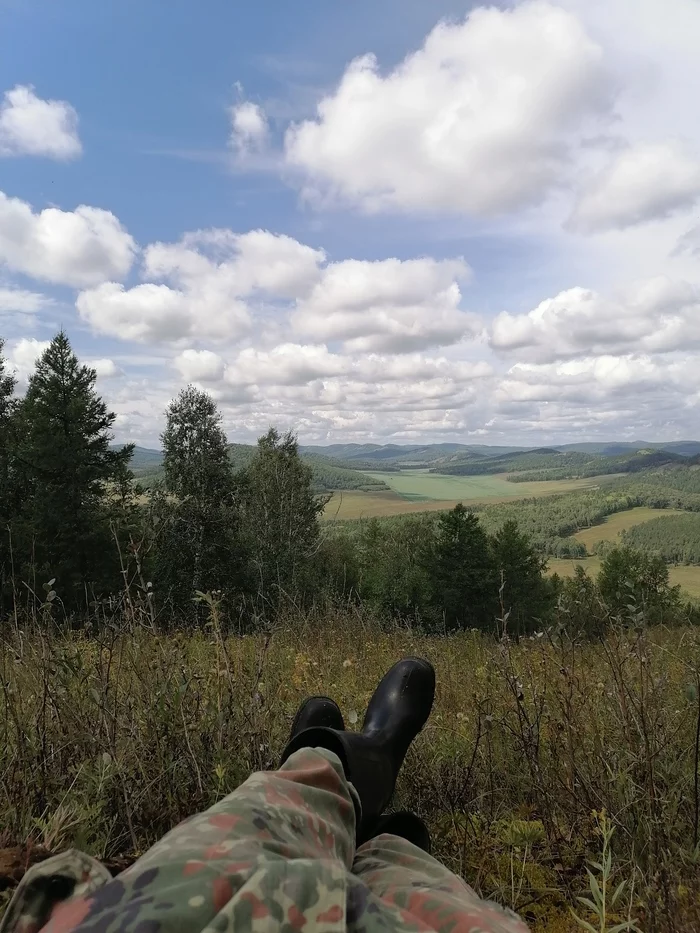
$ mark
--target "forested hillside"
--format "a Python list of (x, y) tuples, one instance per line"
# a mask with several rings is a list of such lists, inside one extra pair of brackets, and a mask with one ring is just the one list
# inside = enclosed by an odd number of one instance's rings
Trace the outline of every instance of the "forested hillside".
[(661, 556), (667, 563), (688, 564), (700, 564), (700, 514), (694, 513), (686, 515), (676, 515), (658, 518), (645, 522), (623, 532), (623, 539), (628, 546)]

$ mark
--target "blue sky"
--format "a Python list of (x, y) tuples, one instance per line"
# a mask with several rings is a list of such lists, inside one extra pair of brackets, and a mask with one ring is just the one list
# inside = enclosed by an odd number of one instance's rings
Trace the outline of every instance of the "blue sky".
[(22, 390), (37, 355), (58, 326), (65, 326), (79, 355), (96, 366), (101, 390), (116, 412), (119, 439), (155, 444), (168, 400), (190, 381), (217, 398), (231, 440), (251, 440), (271, 423), (295, 428), (305, 442), (446, 440), (534, 444), (577, 439), (699, 436), (700, 280), (697, 273), (700, 150), (691, 89), (700, 76), (695, 50), (700, 39), (700, 7), (691, 0), (670, 0), (663, 12), (653, 0), (525, 1), (487, 8), (475, 4), (410, 0), (242, 4), (121, 0), (111, 5), (72, 0), (0, 0), (0, 288), (0, 334)]

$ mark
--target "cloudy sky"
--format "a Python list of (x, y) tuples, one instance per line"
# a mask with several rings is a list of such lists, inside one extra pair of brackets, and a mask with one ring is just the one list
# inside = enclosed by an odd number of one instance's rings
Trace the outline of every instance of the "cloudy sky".
[(587, 439), (700, 438), (700, 55), (700, 0), (535, 0), (487, 6), (453, 0), (377, 0), (232, 3), (228, 0), (107, 0), (0, 0), (0, 332), (21, 387), (46, 342), (63, 325), (79, 355), (98, 371), (100, 390), (117, 413), (117, 438), (156, 445), (166, 403), (190, 381), (217, 398), (230, 439), (250, 442), (271, 423), (296, 429), (304, 442), (367, 441), (543, 444)]

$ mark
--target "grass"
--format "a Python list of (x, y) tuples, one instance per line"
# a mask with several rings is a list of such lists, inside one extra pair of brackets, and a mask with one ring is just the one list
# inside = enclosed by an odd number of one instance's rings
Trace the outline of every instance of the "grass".
[(372, 492), (358, 491), (340, 491), (333, 493), (324, 513), (325, 518), (351, 519), (453, 508), (459, 502), (476, 504), (491, 503), (558, 494), (597, 486), (601, 480), (609, 477), (512, 484), (506, 480), (506, 474), (478, 476), (455, 476), (430, 473), (424, 470), (406, 470), (398, 473), (367, 473), (366, 475), (382, 479), (391, 487), (391, 491)]
[(616, 541), (622, 531), (655, 518), (683, 514), (688, 514), (680, 510), (668, 509), (654, 509), (646, 507), (638, 507), (610, 515), (601, 523), (582, 530), (576, 533), (574, 537), (583, 543), (590, 552), (595, 544), (600, 541)]
[[(672, 585), (679, 585), (691, 598), (700, 598), (700, 566), (692, 565), (669, 565), (669, 577)], [(591, 576), (595, 579), (599, 571), (601, 562), (600, 558), (595, 556), (586, 558), (566, 559), (548, 558), (548, 571), (551, 575), (556, 572), (562, 577), (573, 577), (577, 564), (583, 566)]]
[(569, 910), (588, 889), (586, 862), (601, 851), (598, 814), (604, 810), (615, 829), (611, 885), (627, 880), (634, 896), (605, 919), (610, 924), (639, 916), (648, 930), (697, 929), (698, 862), (692, 855), (696, 842), (695, 735), (699, 710), (700, 634), (697, 630), (612, 632), (603, 643), (576, 645), (559, 636), (527, 639), (519, 646), (496, 642), (475, 632), (442, 639), (404, 630), (385, 631), (359, 610), (293, 617), (272, 635), (223, 638), (214, 613), (207, 633), (155, 635), (142, 629), (90, 639), (75, 631), (46, 636), (29, 630), (6, 631), (0, 661), (0, 824), (5, 846), (32, 841), (55, 852), (74, 845), (102, 858), (129, 863), (183, 818), (216, 802), (255, 769), (275, 767), (296, 706), (307, 694), (330, 693), (347, 713), (362, 713), (379, 678), (397, 658), (414, 653), (432, 659), (438, 674), (438, 691), (433, 715), (412, 749), (400, 780), (396, 805), (413, 808), (428, 821), (436, 855), (484, 896), (515, 907), (535, 929), (556, 932), (575, 929)]

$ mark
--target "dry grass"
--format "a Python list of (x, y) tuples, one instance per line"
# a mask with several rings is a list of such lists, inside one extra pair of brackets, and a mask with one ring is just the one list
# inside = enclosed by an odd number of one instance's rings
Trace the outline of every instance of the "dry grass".
[(223, 639), (217, 630), (215, 613), (209, 634), (156, 636), (142, 630), (90, 639), (74, 633), (45, 636), (18, 631), (5, 635), (0, 663), (0, 748), (0, 819), (8, 846), (31, 839), (54, 850), (76, 845), (104, 858), (138, 855), (181, 819), (237, 787), (251, 770), (275, 766), (297, 704), (309, 693), (330, 692), (347, 712), (363, 710), (380, 676), (399, 657), (413, 653), (431, 658), (438, 673), (438, 695), (431, 722), (415, 744), (401, 779), (397, 803), (417, 809), (432, 827), (437, 855), (484, 895), (515, 906), (536, 929), (572, 930), (569, 907), (586, 888), (585, 860), (600, 851), (593, 811), (606, 810), (615, 825), (613, 874), (635, 884), (629, 908), (648, 930), (675, 929), (693, 908), (697, 869), (697, 792), (694, 780), (700, 661), (700, 631), (618, 632), (601, 644), (576, 645), (544, 635), (517, 646), (496, 643), (476, 633), (441, 640), (406, 631), (385, 632), (359, 614), (330, 614), (293, 620), (273, 635)]
[[(669, 565), (669, 577), (671, 585), (680, 585), (683, 591), (691, 598), (700, 598), (700, 566), (694, 565)], [(594, 557), (569, 559), (548, 558), (548, 574), (556, 573), (565, 578), (572, 577), (575, 572), (575, 568), (579, 565), (585, 569), (594, 580), (597, 576), (601, 565), (601, 558)]]
[(615, 513), (609, 516), (601, 523), (577, 532), (574, 537), (585, 545), (590, 553), (598, 541), (607, 541), (612, 542), (617, 541), (621, 532), (655, 518), (683, 514), (688, 514), (680, 510), (668, 509), (654, 509), (646, 507), (639, 507)]

